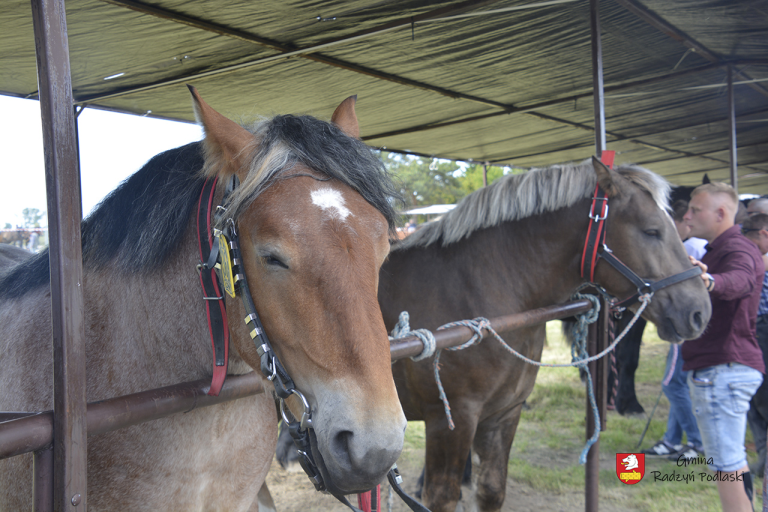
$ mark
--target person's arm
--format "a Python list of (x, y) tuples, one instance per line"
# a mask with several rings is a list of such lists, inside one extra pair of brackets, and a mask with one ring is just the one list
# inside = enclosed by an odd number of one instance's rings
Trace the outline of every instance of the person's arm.
[(709, 287), (711, 296), (723, 300), (733, 300), (742, 298), (752, 293), (758, 283), (755, 279), (756, 272), (754, 262), (747, 252), (738, 252), (730, 253), (723, 263), (718, 273), (710, 274), (714, 281), (714, 286)]

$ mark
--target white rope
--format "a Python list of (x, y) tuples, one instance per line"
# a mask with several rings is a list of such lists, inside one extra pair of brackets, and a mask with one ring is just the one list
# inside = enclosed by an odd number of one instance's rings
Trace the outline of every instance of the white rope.
[(412, 336), (417, 337), (423, 343), (423, 349), (421, 353), (416, 356), (411, 357), (412, 360), (419, 361), (433, 356), (436, 348), (436, 342), (433, 333), (427, 329), (418, 329), (411, 332), (409, 324), (409, 314), (406, 310), (400, 313), (398, 322), (392, 332), (390, 340)]

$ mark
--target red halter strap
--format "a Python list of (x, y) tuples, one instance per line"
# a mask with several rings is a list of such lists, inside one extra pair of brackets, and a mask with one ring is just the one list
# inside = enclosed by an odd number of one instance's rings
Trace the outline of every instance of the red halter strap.
[[(581, 273), (581, 277), (593, 282), (595, 269), (599, 256), (600, 248), (603, 246), (605, 238), (605, 222), (608, 212), (608, 199), (605, 193), (597, 183), (590, 208), (589, 218), (592, 220), (589, 224), (580, 267)], [(610, 168), (612, 168), (615, 155), (615, 151), (603, 151), (601, 161)]]
[(211, 214), (217, 179), (207, 179), (202, 189), (198, 205), (197, 218), (197, 225), (200, 260), (199, 273), (206, 309), (213, 354), (213, 374), (211, 386), (208, 395), (218, 396), (226, 378), (228, 361), (229, 337), (229, 332), (223, 292), (214, 268), (206, 268), (204, 264), (208, 261), (213, 244), (211, 220)]

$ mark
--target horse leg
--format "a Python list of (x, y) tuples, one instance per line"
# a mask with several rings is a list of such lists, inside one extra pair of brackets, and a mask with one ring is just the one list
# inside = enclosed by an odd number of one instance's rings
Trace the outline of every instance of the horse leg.
[(478, 425), (473, 444), (474, 452), (479, 460), (474, 469), (477, 476), (475, 499), (477, 510), (484, 512), (500, 511), (505, 498), (507, 478), (509, 455), (519, 421), (522, 409), (522, 403), (509, 410), (485, 420)]
[[(616, 410), (620, 415), (631, 414), (644, 414), (645, 410), (637, 399), (635, 388), (635, 373), (639, 364), (640, 350), (643, 334), (646, 323), (645, 319), (639, 318), (628, 332), (624, 340), (619, 343), (619, 349), (617, 353), (617, 360), (619, 376), (619, 385), (616, 400)], [(620, 334), (632, 318), (631, 314), (626, 314), (616, 323), (616, 334)]]
[(257, 498), (250, 507), (249, 512), (276, 512), (276, 507), (266, 483), (264, 481), (258, 493)]
[(444, 416), (436, 421), (426, 421), (426, 453), (424, 486), (422, 494), (422, 503), (433, 512), (454, 512), (461, 498), (461, 484), (471, 447), (471, 442), (474, 432), (474, 421), (460, 417), (455, 408), (452, 412), (456, 427), (454, 431), (449, 430)]

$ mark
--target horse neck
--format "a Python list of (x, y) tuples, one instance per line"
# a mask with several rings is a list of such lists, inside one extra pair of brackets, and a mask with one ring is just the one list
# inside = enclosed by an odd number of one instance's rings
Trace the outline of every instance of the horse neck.
[(581, 203), (572, 207), (517, 221), (504, 223), (474, 232), (460, 241), (443, 247), (436, 244), (393, 251), (381, 270), (379, 299), (388, 329), (394, 324), (400, 311), (409, 310), (420, 326), (432, 328), (446, 322), (471, 315), (491, 317), (565, 302), (580, 283), (579, 265), (587, 223), (587, 207)]
[[(531, 309), (567, 301), (574, 289), (580, 284), (579, 267), (587, 225), (586, 209), (579, 204), (575, 206), (541, 214), (516, 221), (505, 222), (484, 232), (480, 232), (477, 243), (486, 250), (496, 252), (501, 256), (498, 260), (498, 268), (487, 267), (478, 269), (489, 275), (488, 283), (496, 282), (503, 286), (513, 285), (521, 307)], [(506, 277), (506, 283), (492, 277), (498, 274), (499, 268)], [(490, 243), (495, 243), (496, 247), (492, 248)]]
[(205, 307), (196, 267), (199, 259), (195, 221), (190, 219), (181, 242), (159, 268), (130, 274), (107, 268), (86, 273), (86, 302), (89, 355), (97, 381), (103, 386), (106, 378), (119, 393), (205, 378), (211, 374), (212, 356)]

